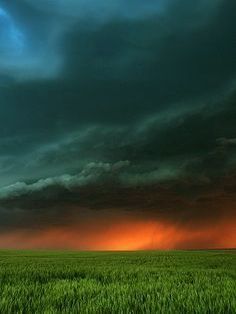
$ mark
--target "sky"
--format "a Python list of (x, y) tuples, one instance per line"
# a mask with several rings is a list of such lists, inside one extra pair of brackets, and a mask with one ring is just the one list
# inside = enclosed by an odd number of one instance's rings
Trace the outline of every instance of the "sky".
[(235, 0), (201, 0), (197, 1), (181, 0), (116, 0), (109, 2), (102, 0), (0, 0), (0, 248), (44, 248), (94, 250), (193, 249), (218, 248), (231, 248), (236, 246), (236, 41)]

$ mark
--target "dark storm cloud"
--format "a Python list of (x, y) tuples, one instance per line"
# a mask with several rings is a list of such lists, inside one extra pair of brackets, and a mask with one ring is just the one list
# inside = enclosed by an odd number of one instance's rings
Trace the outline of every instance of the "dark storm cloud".
[[(50, 164), (57, 166), (64, 165), (64, 169), (83, 169), (72, 175), (65, 173), (56, 177), (49, 177), (33, 182), (19, 182), (0, 189), (0, 207), (10, 210), (13, 214), (7, 213), (12, 217), (11, 222), (15, 221), (15, 212), (20, 211), (20, 215), (26, 218), (21, 222), (17, 219), (18, 227), (41, 225), (45, 227), (53, 223), (66, 224), (69, 216), (76, 220), (76, 210), (81, 209), (104, 210), (126, 210), (136, 212), (141, 212), (149, 217), (158, 217), (159, 219), (191, 225), (213, 223), (222, 218), (235, 215), (235, 190), (236, 186), (235, 171), (236, 167), (235, 160), (236, 151), (234, 135), (234, 122), (236, 118), (234, 107), (235, 96), (230, 93), (227, 98), (220, 100), (216, 103), (201, 105), (193, 109), (184, 107), (178, 110), (165, 112), (161, 115), (153, 116), (133, 127), (119, 128), (115, 126), (108, 128), (98, 126), (81, 132), (71, 133), (61, 141), (43, 148), (32, 156), (33, 167), (45, 168)], [(84, 163), (89, 160), (95, 159), (104, 161)], [(6, 226), (6, 220), (2, 220), (2, 227)], [(65, 163), (70, 160), (71, 168)], [(81, 160), (77, 161), (76, 156), (80, 156)]]
[(180, 0), (139, 2), (127, 1), (113, 2), (109, 5), (103, 1), (62, 1), (57, 6), (55, 1), (2, 1), (0, 3), (0, 210), (1, 218), (0, 229), (44, 225), (57, 221), (63, 224), (65, 217), (73, 214), (76, 208), (135, 210), (147, 210), (146, 215), (162, 215), (163, 219), (193, 222), (215, 219), (221, 217), (225, 202), (225, 215), (230, 214), (235, 205), (234, 191), (235, 183), (236, 131), (235, 87), (236, 53), (235, 36), (236, 22), (234, 16), (236, 5), (235, 0), (203, 1), (193, 2)]
[[(121, 218), (125, 211), (136, 215), (141, 215), (146, 218), (179, 225), (194, 229), (199, 227), (215, 225), (223, 220), (234, 220), (236, 201), (235, 195), (236, 189), (236, 180), (235, 175), (222, 177), (218, 177), (214, 182), (208, 182), (203, 179), (197, 182), (191, 178), (179, 180), (173, 180), (163, 183), (146, 185), (122, 185), (114, 174), (108, 174), (103, 172), (94, 180), (87, 180), (87, 183), (79, 181), (75, 181), (75, 178), (53, 178), (30, 185), (19, 184), (17, 191), (8, 194), (8, 197), (2, 197), (0, 201), (0, 208), (2, 219), (0, 223), (2, 231), (18, 229), (33, 228), (46, 229), (55, 225), (60, 226), (74, 224), (83, 221), (84, 217), (88, 211), (95, 213), (99, 211), (101, 216), (109, 212), (119, 213)], [(51, 181), (49, 185), (46, 181)]]

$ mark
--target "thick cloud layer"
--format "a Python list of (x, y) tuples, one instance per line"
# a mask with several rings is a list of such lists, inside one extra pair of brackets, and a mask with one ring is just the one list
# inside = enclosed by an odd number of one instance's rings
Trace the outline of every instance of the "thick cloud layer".
[(0, 0), (0, 219), (0, 231), (43, 230), (54, 224), (64, 228), (76, 223), (81, 226), (85, 215), (93, 220), (99, 211), (104, 218), (115, 212), (122, 220), (126, 212), (166, 224), (178, 224), (178, 228), (189, 228), (195, 230), (203, 224), (210, 228), (216, 224), (235, 219), (235, 196), (236, 140), (235, 123), (236, 119), (235, 94), (236, 55), (235, 34), (236, 24), (234, 16), (236, 5), (234, 0), (202, 1), (193, 2), (176, 0), (162, 1), (117, 1), (107, 4), (107, 1), (45, 0), (40, 1), (26, 0), (20, 2)]

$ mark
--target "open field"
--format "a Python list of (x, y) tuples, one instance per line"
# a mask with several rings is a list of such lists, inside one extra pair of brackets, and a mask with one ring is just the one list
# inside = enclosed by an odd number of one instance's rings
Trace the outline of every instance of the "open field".
[(0, 255), (0, 313), (161, 313), (236, 313), (236, 251), (232, 250), (226, 251), (201, 251), (135, 252), (79, 252), (25, 251), (11, 251), (1, 250)]

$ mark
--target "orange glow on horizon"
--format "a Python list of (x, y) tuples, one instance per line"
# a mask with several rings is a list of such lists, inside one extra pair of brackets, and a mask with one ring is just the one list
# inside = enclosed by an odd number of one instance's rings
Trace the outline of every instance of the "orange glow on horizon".
[(176, 225), (167, 224), (154, 221), (135, 221), (123, 221), (97, 226), (94, 222), (88, 225), (54, 228), (36, 232), (32, 231), (11, 232), (0, 235), (0, 247), (5, 248), (28, 249), (67, 249), (90, 250), (123, 250), (168, 249), (184, 249), (231, 248), (236, 247), (236, 233), (235, 225), (229, 222), (222, 222), (213, 227), (206, 227), (202, 229), (195, 229), (193, 230)]

